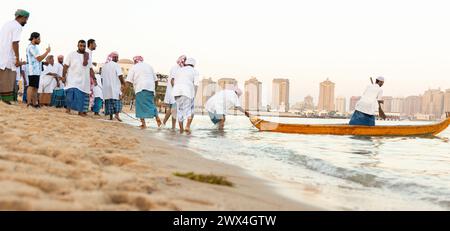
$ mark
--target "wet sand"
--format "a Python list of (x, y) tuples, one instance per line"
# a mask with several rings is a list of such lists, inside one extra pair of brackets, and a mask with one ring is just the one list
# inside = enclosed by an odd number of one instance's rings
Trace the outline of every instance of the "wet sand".
[[(124, 124), (106, 121), (104, 117), (89, 116), (84, 119), (74, 114), (68, 115), (62, 109), (50, 108), (34, 109), (18, 105), (8, 106), (0, 102), (0, 210), (318, 210), (316, 207), (288, 199), (276, 193), (267, 182), (249, 175), (239, 168), (205, 159), (194, 153), (177, 147), (154, 137), (152, 133), (159, 131), (155, 128), (146, 131)], [(173, 176), (173, 172), (192, 172), (200, 174), (212, 174), (224, 176), (233, 183), (235, 187), (228, 187), (201, 183)]]

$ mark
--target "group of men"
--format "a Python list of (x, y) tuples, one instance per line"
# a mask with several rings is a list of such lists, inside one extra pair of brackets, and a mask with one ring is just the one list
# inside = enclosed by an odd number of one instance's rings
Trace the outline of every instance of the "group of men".
[[(120, 114), (122, 110), (122, 95), (128, 84), (134, 87), (136, 103), (136, 117), (140, 119), (142, 129), (147, 127), (145, 119), (155, 118), (158, 126), (165, 124), (172, 115), (172, 126), (174, 130), (178, 119), (180, 132), (190, 132), (194, 114), (194, 99), (198, 87), (199, 73), (195, 68), (196, 60), (182, 55), (177, 61), (177, 65), (171, 69), (164, 102), (166, 103), (168, 109), (163, 122), (159, 118), (155, 102), (155, 89), (157, 85), (157, 77), (152, 67), (145, 62), (142, 56), (133, 57), (134, 66), (130, 69), (126, 80), (123, 75), (122, 70), (118, 64), (119, 55), (116, 51), (109, 54), (105, 63), (101, 70), (101, 75), (96, 75), (93, 68), (93, 52), (97, 46), (95, 40), (90, 39), (87, 43), (83, 40), (78, 41), (77, 50), (64, 57), (59, 55), (56, 63), (49, 45), (43, 54), (38, 49), (41, 42), (41, 35), (37, 32), (33, 32), (29, 39), (30, 43), (26, 50), (26, 62), (21, 61), (19, 53), (19, 45), (22, 29), (27, 23), (30, 13), (20, 9), (15, 12), (15, 19), (5, 24), (0, 32), (0, 100), (8, 104), (16, 100), (18, 80), (23, 77), (24, 89), (24, 102), (33, 107), (49, 106), (64, 107), (68, 114), (75, 110), (81, 116), (86, 116), (90, 108), (98, 116), (103, 106), (105, 115), (121, 121)], [(239, 98), (242, 94), (241, 90), (237, 88), (220, 92), (208, 101), (207, 106), (212, 122), (219, 125), (219, 129), (223, 129), (227, 110), (236, 107), (248, 116), (247, 112), (240, 107)]]
[[(133, 57), (134, 65), (129, 71), (126, 80), (118, 63), (119, 55), (116, 51), (109, 54), (99, 76), (94, 73), (93, 52), (97, 46), (95, 40), (90, 39), (87, 43), (83, 40), (78, 41), (77, 50), (69, 54), (66, 58), (58, 55), (58, 62), (55, 61), (49, 45), (41, 55), (38, 46), (41, 42), (41, 35), (34, 31), (29, 38), (30, 43), (26, 50), (26, 62), (21, 61), (19, 54), (19, 45), (22, 29), (26, 24), (30, 15), (27, 11), (19, 9), (15, 13), (15, 19), (5, 24), (0, 31), (0, 100), (8, 104), (13, 101), (17, 100), (17, 83), (18, 77), (22, 77), (24, 81), (24, 100), (28, 105), (33, 107), (48, 106), (65, 107), (68, 114), (75, 110), (81, 116), (86, 116), (90, 108), (98, 116), (103, 106), (105, 115), (121, 121), (120, 114), (122, 110), (122, 95), (128, 84), (134, 87), (136, 103), (136, 117), (140, 119), (142, 129), (148, 128), (144, 119), (155, 118), (158, 126), (165, 125), (172, 115), (172, 129), (175, 129), (178, 120), (180, 132), (190, 132), (195, 113), (194, 100), (197, 91), (199, 80), (199, 74), (196, 68), (196, 60), (182, 55), (177, 61), (177, 65), (171, 69), (169, 77), (164, 101), (168, 109), (163, 122), (159, 118), (155, 102), (155, 89), (157, 85), (157, 77), (152, 67), (145, 62), (142, 56)], [(218, 92), (207, 101), (206, 108), (212, 122), (218, 125), (218, 129), (223, 130), (225, 122), (227, 111), (234, 108), (249, 116), (249, 112), (241, 107), (239, 98), (243, 93), (238, 87), (232, 89), (225, 89)], [(375, 125), (375, 112), (381, 101), (382, 92), (381, 87), (384, 82), (384, 77), (378, 77), (376, 83), (368, 87), (363, 96), (356, 106), (356, 110), (350, 122), (351, 125)]]

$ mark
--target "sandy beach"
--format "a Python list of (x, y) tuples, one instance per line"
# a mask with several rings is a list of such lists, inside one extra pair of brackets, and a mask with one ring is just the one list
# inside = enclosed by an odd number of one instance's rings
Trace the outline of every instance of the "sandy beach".
[[(164, 141), (152, 137), (152, 132), (157, 132), (156, 128), (146, 131), (121, 123), (105, 121), (103, 117), (90, 116), (85, 118), (67, 114), (61, 109), (51, 108), (33, 109), (18, 105), (10, 106), (0, 103), (0, 134), (2, 138), (0, 144), (0, 210), (7, 210), (316, 210), (315, 206), (309, 206), (280, 196), (264, 181), (248, 175), (242, 170), (236, 167), (205, 159), (190, 151), (178, 148)], [(174, 176), (174, 172), (194, 172), (200, 174), (213, 174), (227, 177), (235, 186), (229, 187), (202, 183)]]

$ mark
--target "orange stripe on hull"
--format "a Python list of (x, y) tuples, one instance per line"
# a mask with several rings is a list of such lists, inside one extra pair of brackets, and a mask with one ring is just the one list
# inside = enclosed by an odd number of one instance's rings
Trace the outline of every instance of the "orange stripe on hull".
[(445, 130), (450, 124), (450, 118), (448, 118), (439, 123), (428, 125), (416, 125), (394, 126), (376, 126), (372, 127), (366, 126), (355, 126), (343, 124), (339, 125), (313, 125), (291, 124), (276, 123), (263, 120), (257, 117), (251, 117), (250, 120), (255, 127), (261, 131), (286, 133), (305, 134), (339, 135), (371, 136), (413, 136), (436, 135)]

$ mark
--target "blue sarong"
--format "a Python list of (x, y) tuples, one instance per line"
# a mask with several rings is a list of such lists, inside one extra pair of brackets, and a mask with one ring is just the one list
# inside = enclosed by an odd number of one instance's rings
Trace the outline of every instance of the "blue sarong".
[(224, 119), (224, 115), (223, 114), (219, 114), (208, 112), (209, 114), (209, 116), (212, 122), (215, 124), (219, 123), (220, 121)]
[(71, 109), (80, 112), (88, 112), (89, 108), (89, 94), (83, 92), (76, 88), (71, 88), (66, 90), (66, 105), (68, 109)]
[(95, 113), (99, 113), (103, 106), (103, 101), (100, 97), (96, 97), (94, 100), (94, 105), (93, 103), (92, 111)]
[(57, 108), (61, 108), (66, 106), (65, 105), (66, 98), (64, 89), (56, 89), (54, 90), (53, 91), (51, 101), (51, 106), (53, 106)]
[(154, 102), (154, 92), (148, 91), (149, 90), (144, 90), (136, 94), (136, 117), (141, 119), (146, 118), (152, 118), (157, 117), (158, 113), (156, 106)]
[(371, 126), (375, 126), (375, 116), (373, 115), (369, 115), (356, 110), (355, 111), (349, 123), (350, 125), (354, 125)]
[(113, 115), (121, 112), (122, 110), (122, 104), (121, 100), (115, 99), (106, 99), (104, 103), (105, 103), (105, 115)]

